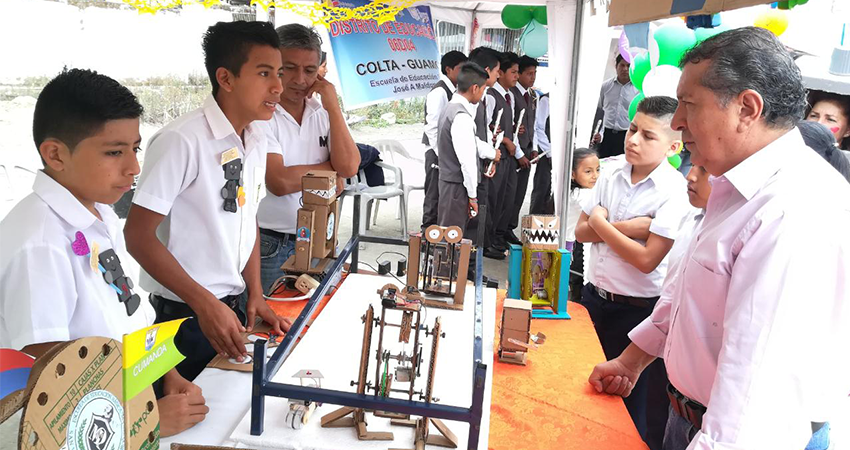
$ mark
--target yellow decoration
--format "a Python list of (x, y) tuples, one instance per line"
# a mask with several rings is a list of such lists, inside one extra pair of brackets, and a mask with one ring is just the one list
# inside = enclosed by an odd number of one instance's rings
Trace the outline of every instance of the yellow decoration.
[(788, 18), (786, 12), (778, 9), (769, 9), (761, 14), (755, 19), (754, 26), (766, 29), (778, 37), (784, 33), (788, 27)]
[(266, 10), (271, 6), (289, 10), (297, 14), (310, 19), (313, 25), (322, 25), (329, 28), (331, 23), (354, 19), (367, 20), (376, 20), (378, 25), (394, 20), (397, 13), (413, 4), (418, 0), (396, 0), (389, 2), (376, 1), (360, 7), (355, 8), (335, 7), (326, 3), (296, 3), (284, 0), (252, 0), (251, 5), (258, 4)]
[(141, 13), (147, 13), (154, 14), (160, 10), (165, 9), (170, 9), (185, 5), (197, 4), (201, 4), (206, 8), (219, 4), (221, 0), (121, 0), (126, 4), (131, 6)]
[(245, 192), (242, 186), (239, 186), (238, 191), (237, 198), (238, 206), (242, 208), (245, 204), (246, 200)]

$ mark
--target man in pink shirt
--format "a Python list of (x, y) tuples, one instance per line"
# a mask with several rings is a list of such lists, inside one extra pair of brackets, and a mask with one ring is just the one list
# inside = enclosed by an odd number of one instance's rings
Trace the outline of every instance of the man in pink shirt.
[(834, 350), (850, 348), (850, 252), (850, 185), (816, 153), (808, 150), (794, 125), (805, 110), (805, 93), (800, 72), (784, 46), (767, 30), (749, 27), (724, 32), (702, 42), (683, 56), (683, 72), (678, 88), (679, 105), (671, 126), (681, 132), (694, 164), (702, 166), (714, 177), (704, 218), (651, 316), (629, 333), (632, 343), (619, 357), (595, 367), (589, 381), (598, 391), (627, 397), (643, 369), (658, 356), (664, 359), (670, 382), (671, 412), (665, 436), (664, 450), (723, 449), (783, 449), (826, 448), (828, 442), (816, 443), (822, 424), (835, 416), (850, 388), (850, 359)]

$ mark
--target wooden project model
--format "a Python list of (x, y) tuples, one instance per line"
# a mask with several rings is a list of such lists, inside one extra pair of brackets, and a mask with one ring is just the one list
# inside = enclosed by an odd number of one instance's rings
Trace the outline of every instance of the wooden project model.
[(498, 353), (500, 362), (522, 365), (527, 364), (527, 351), (535, 349), (545, 341), (545, 336), (542, 332), (535, 335), (530, 334), (532, 305), (530, 301), (515, 299), (505, 299), (502, 318)]
[(302, 207), (298, 210), (297, 219), (295, 254), (288, 259), (281, 267), (287, 273), (323, 273), (332, 259), (335, 255), (337, 241), (338, 219), (338, 208), (337, 175), (335, 171), (310, 171), (302, 177)]
[[(408, 287), (403, 290), (392, 284), (387, 284), (378, 290), (382, 303), (381, 317), (376, 318), (371, 304), (362, 318), (364, 322), (364, 333), (361, 350), (360, 367), (357, 380), (350, 383), (357, 388), (358, 395), (373, 392), (375, 396), (388, 397), (392, 394), (402, 394), (413, 402), (415, 396), (427, 403), (438, 400), (433, 397), (433, 386), (440, 338), (445, 336), (441, 329), (441, 320), (438, 316), (431, 331), (421, 325), (421, 297), (415, 288)], [(408, 415), (378, 411), (371, 411), (375, 416), (390, 418), (393, 425), (415, 427), (415, 449), (423, 449), (428, 444), (452, 448), (457, 448), (457, 438), (441, 420), (428, 418), (411, 419)], [(365, 410), (358, 408), (344, 407), (322, 417), (322, 427), (356, 427), (359, 440), (393, 440), (393, 432), (370, 432), (366, 429)], [(432, 336), (432, 349), (425, 390), (415, 390), (415, 381), (421, 374), (423, 354), (419, 333), (424, 330), (425, 337)], [(388, 327), (398, 328), (398, 343), (407, 344), (413, 337), (413, 348), (409, 354), (404, 348), (399, 352), (394, 352), (384, 347), (384, 337)], [(378, 327), (379, 332), (374, 383), (368, 380), (368, 365), (373, 327)], [(401, 312), (401, 321), (389, 322), (386, 317), (392, 312)], [(441, 435), (429, 435), (429, 424), (433, 424)], [(399, 388), (397, 383), (406, 383), (406, 387)]]
[[(408, 270), (407, 285), (415, 287), (423, 294), (422, 303), (427, 306), (455, 310), (462, 310), (466, 285), (466, 276), (470, 259), (471, 241), (463, 238), (460, 227), (443, 227), (432, 225), (426, 229), (424, 242), (420, 233), (411, 233), (409, 241), (409, 250), (408, 259), (410, 266)], [(450, 303), (447, 298), (453, 299)]]

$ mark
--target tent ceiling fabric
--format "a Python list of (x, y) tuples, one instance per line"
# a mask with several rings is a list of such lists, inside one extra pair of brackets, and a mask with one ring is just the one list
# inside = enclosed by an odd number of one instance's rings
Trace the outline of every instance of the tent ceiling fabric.
[(766, 0), (611, 0), (608, 25), (612, 26), (645, 22), (659, 19), (686, 15), (719, 13), (719, 12), (773, 2)]

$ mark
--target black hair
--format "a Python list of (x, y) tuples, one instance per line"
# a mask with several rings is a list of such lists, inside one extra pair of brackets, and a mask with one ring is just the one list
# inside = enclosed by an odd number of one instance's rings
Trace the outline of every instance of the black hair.
[(678, 106), (678, 100), (665, 96), (651, 96), (641, 100), (637, 107), (637, 112), (639, 112), (653, 117), (660, 120), (665, 120), (671, 118), (675, 113)]
[(460, 71), (457, 80), (457, 86), (458, 92), (463, 93), (467, 92), (473, 85), (484, 86), (489, 76), (487, 72), (477, 64), (473, 62), (465, 62), (460, 64)]
[(539, 64), (537, 60), (526, 55), (519, 58), (519, 72), (522, 73), (527, 69), (531, 67), (538, 67)]
[(324, 64), (327, 60), (327, 52), (323, 51), (321, 52), (320, 61), (320, 65)]
[[(598, 156), (597, 150), (581, 147), (574, 149), (572, 159), (572, 167), (571, 171), (574, 172), (576, 171), (583, 160), (591, 156)], [(576, 182), (574, 177), (571, 177), (571, 181), (570, 190), (578, 189), (579, 188), (584, 188)]]
[(812, 149), (827, 161), (831, 165), (850, 183), (850, 162), (837, 147), (834, 136), (830, 130), (822, 124), (816, 122), (802, 120), (797, 125), (806, 145)]
[(114, 79), (91, 70), (79, 69), (66, 69), (47, 83), (39, 95), (35, 107), (33, 119), (33, 137), (37, 150), (45, 140), (52, 138), (61, 141), (72, 151), (83, 140), (99, 132), (108, 121), (115, 120), (140, 118), (144, 109), (134, 94)]
[(295, 23), (285, 25), (281, 26), (276, 29), (277, 36), (279, 40), (279, 46), (282, 48), (291, 48), (316, 51), (320, 59), (320, 64), (323, 60), (323, 51), (321, 50), (322, 40), (316, 29)]
[(488, 47), (477, 47), (470, 52), (468, 60), (477, 64), (481, 67), (490, 70), (498, 69), (500, 62), (500, 53)]
[(618, 52), (615, 58), (615, 66), (619, 64), (620, 62), (624, 60), (624, 57)]
[(238, 21), (236, 22), (219, 22), (208, 28), (203, 37), (202, 45), (205, 57), (205, 66), (212, 85), (213, 96), (217, 95), (219, 87), (216, 77), (217, 68), (223, 67), (238, 77), (242, 67), (247, 61), (251, 47), (257, 45), (265, 45), (277, 49), (280, 43), (273, 27), (269, 22), (261, 21)]
[(519, 59), (518, 55), (512, 52), (504, 52), (500, 54), (500, 70), (505, 71), (509, 70), (513, 65), (519, 65)]
[[(836, 104), (840, 109), (850, 125), (850, 96), (837, 94), (823, 91), (811, 90), (808, 94), (808, 105), (805, 116), (807, 118), (814, 106), (821, 101), (826, 101)], [(839, 148), (846, 150), (850, 149), (850, 136), (842, 139), (839, 143)]]
[(680, 64), (682, 68), (687, 64), (697, 64), (704, 60), (708, 61), (709, 66), (702, 76), (701, 84), (713, 92), (725, 109), (729, 101), (743, 91), (750, 89), (761, 94), (764, 104), (762, 114), (768, 126), (778, 129), (791, 129), (803, 114), (806, 106), (806, 96), (801, 74), (791, 55), (773, 33), (765, 29), (754, 27), (744, 27), (723, 32), (708, 38), (687, 51), (682, 57)]
[(445, 76), (447, 73), (447, 69), (454, 68), (458, 65), (466, 61), (467, 61), (467, 57), (463, 53), (459, 51), (454, 50), (448, 52), (442, 56), (441, 61), (441, 73)]

